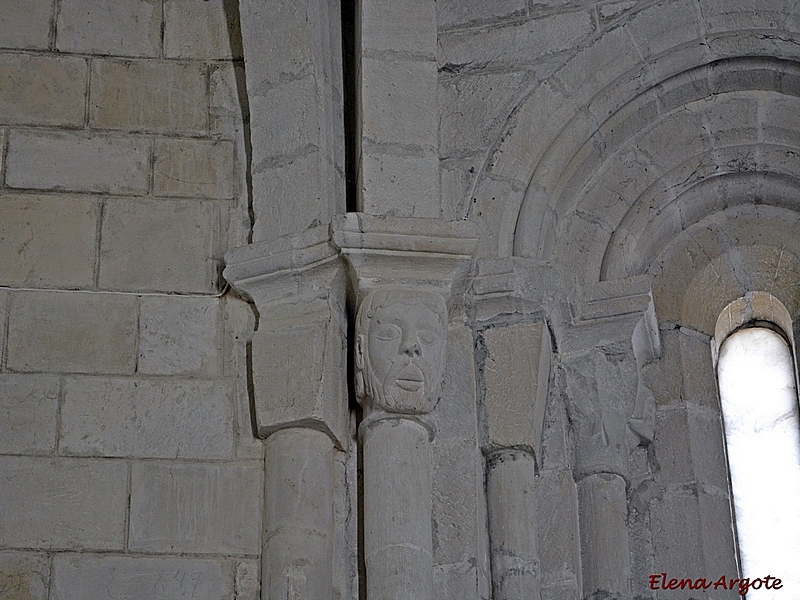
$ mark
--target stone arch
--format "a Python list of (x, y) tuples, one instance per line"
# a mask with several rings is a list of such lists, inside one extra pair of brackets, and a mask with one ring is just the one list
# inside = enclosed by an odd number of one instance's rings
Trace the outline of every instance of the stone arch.
[[(641, 223), (641, 213), (659, 213), (675, 199), (664, 193), (680, 181), (690, 188), (716, 176), (750, 172), (759, 180), (780, 178), (791, 182), (798, 169), (773, 155), (794, 155), (796, 134), (780, 127), (792, 123), (786, 116), (796, 113), (798, 82), (797, 20), (783, 6), (756, 14), (740, 13), (719, 3), (707, 3), (698, 11), (697, 3), (677, 2), (645, 7), (622, 24), (598, 34), (532, 90), (511, 113), (500, 141), (490, 152), (474, 187), (475, 213), (483, 228), (481, 254), (498, 256), (519, 255), (557, 263), (576, 254), (580, 258), (562, 266), (566, 272), (579, 271), (578, 281), (588, 282), (633, 274), (634, 268), (609, 267), (625, 254), (607, 248), (630, 243), (628, 225)], [(741, 105), (745, 119), (741, 127), (729, 126), (718, 116), (733, 105)], [(578, 253), (559, 249), (578, 240), (591, 240), (591, 246)], [(697, 128), (705, 133), (682, 151), (677, 144)], [(608, 190), (608, 181), (632, 181), (629, 191)], [(662, 245), (653, 236), (647, 254), (652, 257)], [(652, 146), (653, 156), (633, 151), (645, 144)], [(699, 217), (714, 208), (690, 205)], [(680, 202), (666, 211), (676, 213), (687, 211)], [(719, 179), (716, 183), (729, 185), (734, 178)], [(785, 166), (772, 172), (763, 166)], [(747, 116), (748, 101), (755, 112)], [(664, 23), (671, 23), (673, 28), (663, 31)], [(679, 138), (673, 135), (683, 129), (686, 133)], [(658, 163), (668, 155), (673, 161)]]

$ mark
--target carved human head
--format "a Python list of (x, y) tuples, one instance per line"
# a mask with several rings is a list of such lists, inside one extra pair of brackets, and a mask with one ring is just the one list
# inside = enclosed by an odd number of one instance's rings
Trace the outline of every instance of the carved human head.
[(366, 296), (359, 309), (356, 321), (356, 345), (355, 352), (357, 395), (360, 401), (368, 399), (372, 406), (389, 412), (412, 413), (426, 413), (434, 408), (440, 397), (442, 380), (447, 329), (447, 308), (443, 298), (437, 293), (393, 289), (372, 291)]

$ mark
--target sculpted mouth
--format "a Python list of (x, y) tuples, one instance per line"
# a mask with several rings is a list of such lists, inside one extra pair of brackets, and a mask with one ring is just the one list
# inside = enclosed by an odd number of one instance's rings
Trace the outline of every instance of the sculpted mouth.
[(401, 371), (396, 380), (397, 386), (406, 391), (419, 391), (424, 385), (424, 376), (421, 370), (417, 367), (413, 365), (410, 365)]

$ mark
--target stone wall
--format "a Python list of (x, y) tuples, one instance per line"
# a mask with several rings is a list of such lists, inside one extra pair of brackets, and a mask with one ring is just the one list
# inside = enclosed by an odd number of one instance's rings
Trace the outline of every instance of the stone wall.
[(245, 303), (226, 295), (219, 268), (226, 249), (246, 243), (249, 229), (244, 128), (247, 116), (241, 111), (241, 50), (236, 3), (219, 0), (117, 0), (107, 3), (88, 0), (25, 0), (5, 3), (0, 13), (0, 138), (3, 152), (0, 179), (0, 320), (3, 339), (0, 390), (0, 597), (27, 599), (105, 598), (110, 587), (121, 596), (148, 598), (258, 598), (263, 486), (263, 447), (252, 438), (246, 388), (233, 376), (245, 355), (243, 332), (252, 329), (252, 313)]
[[(0, 16), (0, 598), (45, 600), (107, 597), (239, 599), (306, 594), (318, 600), (365, 600), (370, 571), (389, 575), (372, 586), (403, 600), (574, 600), (671, 598), (647, 585), (651, 572), (690, 577), (736, 576), (737, 564), (713, 352), (718, 316), (742, 298), (777, 298), (790, 314), (775, 325), (800, 331), (799, 157), (800, 9), (795, 0), (750, 3), (712, 0), (360, 0), (356, 23), (341, 25), (339, 0), (15, 0)], [(422, 410), (379, 413), (348, 381), (359, 303), (376, 289), (405, 296), (402, 311), (434, 293), (449, 307), (442, 397)], [(387, 436), (365, 460), (359, 419)], [(398, 547), (418, 557), (397, 567), (388, 558)], [(397, 422), (419, 438), (404, 447)]]

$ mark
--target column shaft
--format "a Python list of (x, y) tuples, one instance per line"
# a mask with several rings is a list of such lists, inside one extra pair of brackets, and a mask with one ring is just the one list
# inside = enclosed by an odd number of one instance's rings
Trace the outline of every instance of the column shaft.
[(265, 498), (266, 506), (266, 530), (262, 560), (262, 600), (332, 600), (332, 578), (333, 503), (332, 490), (332, 478), (333, 444), (328, 435), (319, 431), (302, 428), (288, 428), (274, 433), (267, 439), (266, 482)]
[(578, 483), (579, 511), (583, 572), (583, 593), (585, 599), (592, 599), (596, 597), (625, 599), (630, 598), (630, 555), (627, 525), (627, 504), (625, 479), (617, 475), (606, 473), (589, 475)]
[(429, 431), (417, 422), (403, 418), (389, 418), (370, 423), (362, 432), (364, 472), (364, 545), (367, 598), (371, 600), (433, 600), (431, 467)]
[(493, 600), (540, 600), (540, 592), (536, 510), (534, 490), (535, 464), (533, 456), (526, 452), (507, 449), (494, 452), (487, 458), (487, 492), (493, 595)]

